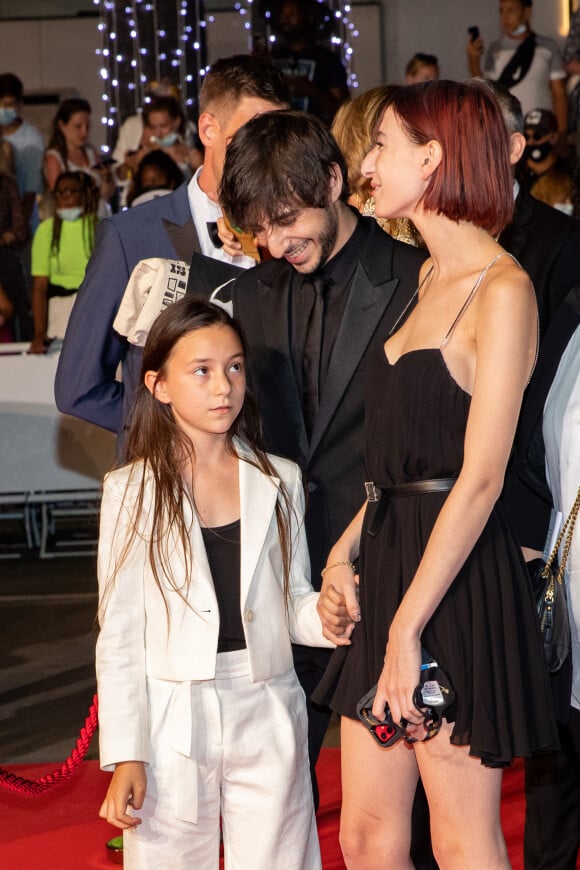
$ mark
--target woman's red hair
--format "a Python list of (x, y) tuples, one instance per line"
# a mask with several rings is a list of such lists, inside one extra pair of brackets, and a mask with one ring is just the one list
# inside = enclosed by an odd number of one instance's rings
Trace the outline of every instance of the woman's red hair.
[(406, 133), (413, 142), (422, 145), (434, 140), (440, 143), (443, 154), (441, 162), (432, 175), (423, 199), (424, 209), (448, 216), (451, 220), (470, 222), (496, 236), (512, 220), (514, 204), (512, 176), (508, 133), (499, 107), (493, 95), (484, 83), (473, 82), (431, 81), (397, 89), (389, 104), (397, 115)]

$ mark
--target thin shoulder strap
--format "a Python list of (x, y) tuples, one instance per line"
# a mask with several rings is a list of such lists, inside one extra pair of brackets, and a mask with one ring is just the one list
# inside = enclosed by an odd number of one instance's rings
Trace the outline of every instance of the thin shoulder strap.
[(458, 323), (472, 301), (477, 291), (490, 268), (497, 260), (505, 255), (509, 256), (517, 265), (517, 260), (508, 252), (502, 251), (493, 258), (484, 268), (479, 275), (467, 298), (461, 308), (440, 345), (440, 349), (444, 348), (451, 338)]

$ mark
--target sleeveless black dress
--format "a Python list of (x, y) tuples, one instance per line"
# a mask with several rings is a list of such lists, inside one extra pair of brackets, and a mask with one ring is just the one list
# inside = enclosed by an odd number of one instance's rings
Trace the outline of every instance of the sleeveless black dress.
[[(535, 608), (521, 555), (499, 505), (495, 507), (476, 545), (423, 632), (422, 644), (439, 662), (455, 689), (456, 701), (446, 717), (454, 723), (452, 743), (470, 746), (470, 752), (488, 766), (507, 766), (514, 757), (558, 747), (550, 688), (544, 665)], [(380, 343), (367, 363), (366, 428), (366, 460), (368, 479), (383, 487), (435, 478), (457, 477), (461, 469), (470, 397), (452, 378), (440, 349), (411, 350), (391, 366)], [(361, 622), (355, 627), (351, 646), (335, 651), (315, 699), (324, 700), (338, 713), (356, 719), (356, 702), (376, 683), (382, 669), (389, 626), (403, 595), (411, 582), (448, 491), (391, 497), (381, 523), (372, 524), (378, 503), (368, 502), (361, 539), (360, 558), (360, 590)]]

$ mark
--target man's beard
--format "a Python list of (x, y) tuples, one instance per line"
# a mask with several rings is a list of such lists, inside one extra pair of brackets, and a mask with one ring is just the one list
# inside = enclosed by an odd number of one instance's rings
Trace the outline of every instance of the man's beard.
[(319, 259), (315, 266), (309, 270), (310, 275), (326, 264), (335, 246), (338, 233), (338, 221), (337, 210), (334, 203), (325, 212), (325, 224), (320, 233), (317, 240), (320, 247), (320, 254)]

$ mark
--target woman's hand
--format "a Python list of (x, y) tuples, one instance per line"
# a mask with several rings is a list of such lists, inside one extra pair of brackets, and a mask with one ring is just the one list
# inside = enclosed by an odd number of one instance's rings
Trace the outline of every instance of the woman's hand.
[(143, 804), (146, 792), (146, 781), (145, 766), (143, 762), (127, 761), (118, 764), (114, 772), (104, 801), (99, 811), (99, 816), (107, 821), (112, 825), (121, 829), (135, 827), (141, 823), (141, 819), (127, 812), (128, 805), (135, 809), (140, 809)]
[(468, 38), (466, 49), (469, 71), (472, 76), (482, 76), (481, 63), (481, 59), (484, 53), (484, 44), (480, 35), (475, 39)]
[(116, 184), (110, 167), (103, 167), (95, 170), (100, 178), (99, 191), (101, 198), (107, 201), (112, 198), (116, 190)]
[(403, 719), (415, 726), (423, 723), (423, 716), (413, 703), (413, 694), (420, 682), (421, 650), (420, 637), (397, 631), (395, 619), (392, 624), (387, 645), (383, 669), (378, 681), (376, 694), (372, 709), (373, 715), (382, 720), (385, 714), (385, 707), (388, 702), (393, 722), (399, 724)]
[(358, 598), (358, 576), (355, 576), (353, 562), (358, 558), (361, 530), (366, 507), (366, 501), (362, 506), (330, 552), (324, 569), (322, 586), (317, 606), (325, 637), (338, 645), (349, 645), (352, 632), (356, 623), (360, 621), (360, 610)]
[(225, 219), (222, 217), (217, 220), (218, 235), (222, 243), (224, 252), (230, 256), (235, 257), (243, 254), (243, 248), (241, 243), (227, 225)]
[(360, 619), (360, 610), (358, 600), (358, 576), (354, 575), (350, 565), (335, 564), (334, 566), (328, 566), (328, 570), (325, 574), (317, 606), (318, 613), (322, 624), (324, 636), (337, 645), (350, 645), (350, 638), (355, 625)]
[(31, 342), (28, 351), (29, 354), (46, 354), (49, 343), (45, 337), (35, 337)]
[(190, 150), (183, 142), (178, 142), (173, 145), (168, 147), (161, 147), (160, 149), (175, 161), (179, 165), (185, 165), (189, 166), (190, 154)]
[(122, 182), (130, 180), (134, 176), (143, 157), (148, 153), (149, 149), (141, 143), (137, 151), (127, 151), (122, 162), (115, 167), (115, 174), (118, 180)]

